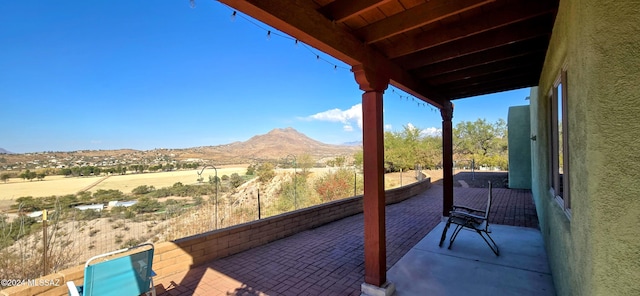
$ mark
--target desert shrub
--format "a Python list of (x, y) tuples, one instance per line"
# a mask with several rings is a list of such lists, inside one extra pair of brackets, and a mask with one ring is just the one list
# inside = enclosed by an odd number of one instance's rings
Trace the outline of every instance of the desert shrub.
[(93, 194), (93, 199), (98, 202), (103, 202), (116, 201), (124, 199), (124, 193), (123, 193), (119, 190), (110, 189), (108, 190), (100, 189)]
[(135, 246), (140, 244), (144, 242), (145, 240), (141, 238), (129, 238), (125, 243), (121, 245), (121, 248), (127, 248)]
[(233, 188), (236, 188), (243, 184), (246, 181), (236, 173), (233, 173), (230, 178), (229, 180), (230, 184)]
[(17, 219), (15, 219), (11, 222), (8, 221), (8, 216), (5, 214), (0, 214), (0, 249), (2, 249), (13, 244), (17, 240), (30, 234), (36, 228), (33, 226), (38, 224), (35, 219), (27, 216), (22, 216)]
[(161, 204), (156, 200), (152, 199), (148, 197), (143, 197), (137, 200), (139, 201), (131, 207), (131, 210), (137, 213), (147, 213), (154, 212), (160, 209), (161, 208)]
[(124, 226), (124, 222), (120, 221), (119, 222), (115, 222), (117, 223), (111, 225), (111, 228), (114, 229), (120, 228)]
[(94, 236), (99, 232), (101, 231), (98, 229), (92, 229), (91, 231), (90, 229), (89, 236), (92, 237)]
[(161, 188), (150, 192), (148, 195), (149, 196), (155, 198), (161, 198), (165, 197), (172, 196), (172, 193), (171, 189), (167, 188)]
[(337, 171), (325, 174), (325, 175), (315, 181), (314, 188), (320, 197), (325, 202), (354, 195), (353, 194), (354, 175), (352, 171), (345, 169), (338, 169)]
[(67, 195), (66, 195), (59, 197), (58, 201), (61, 207), (63, 208), (67, 208), (78, 203), (79, 202), (78, 197), (74, 194), (69, 194)]
[(275, 168), (273, 164), (271, 163), (261, 163), (257, 168), (256, 172), (261, 183), (262, 182), (267, 182), (274, 178), (275, 176)]
[(20, 210), (22, 212), (31, 212), (39, 210), (42, 210), (43, 208), (41, 201), (31, 196), (28, 196), (24, 197), (20, 197), (16, 199), (15, 204), (11, 205), (11, 208)]
[(204, 203), (204, 199), (200, 196), (197, 196), (193, 197), (193, 205), (197, 206), (202, 204)]
[(76, 208), (72, 209), (71, 210), (76, 220), (91, 220), (99, 218), (101, 218), (102, 214), (101, 212), (92, 210), (84, 210), (74, 209)]
[(141, 195), (149, 193), (155, 190), (154, 186), (140, 185), (132, 190), (132, 193), (136, 195)]
[(77, 198), (82, 202), (88, 202), (92, 200), (92, 193), (89, 191), (84, 191), (77, 194)]

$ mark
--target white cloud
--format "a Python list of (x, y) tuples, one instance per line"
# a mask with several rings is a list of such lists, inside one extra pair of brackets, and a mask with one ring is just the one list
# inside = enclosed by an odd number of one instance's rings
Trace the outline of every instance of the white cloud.
[(385, 130), (390, 131), (391, 131), (393, 127), (392, 126), (391, 124), (386, 124), (384, 127)]
[[(420, 130), (420, 134), (423, 136), (441, 136), (443, 130), (435, 127), (430, 127), (425, 129)], [(417, 129), (412, 123), (408, 123), (407, 126), (408, 129), (413, 130)]]
[(346, 131), (353, 131), (353, 123), (356, 123), (359, 128), (362, 129), (362, 104), (358, 104), (353, 106), (347, 110), (342, 110), (337, 108), (318, 113), (304, 118), (306, 120), (313, 120), (333, 122), (339, 122), (344, 124), (343, 129)]
[(421, 130), (421, 135), (426, 136), (441, 136), (442, 134), (442, 129), (441, 129), (434, 127), (431, 127)]

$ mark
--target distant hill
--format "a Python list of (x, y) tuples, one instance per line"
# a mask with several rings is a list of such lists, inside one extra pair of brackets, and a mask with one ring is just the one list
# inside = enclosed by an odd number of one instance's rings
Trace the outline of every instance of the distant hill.
[(182, 159), (194, 158), (207, 159), (222, 163), (231, 163), (248, 162), (255, 159), (275, 159), (284, 158), (290, 154), (295, 155), (308, 154), (317, 159), (340, 156), (350, 156), (362, 148), (356, 146), (334, 145), (326, 144), (310, 138), (294, 129), (289, 127), (289, 128), (271, 130), (268, 134), (257, 135), (244, 142), (235, 142), (230, 144), (215, 146), (209, 146), (177, 150), (173, 150), (177, 158)]
[(13, 153), (3, 148), (0, 148), (0, 154), (11, 154)]
[(339, 156), (350, 158), (355, 152), (361, 150), (361, 146), (334, 145), (326, 144), (310, 138), (292, 128), (273, 129), (266, 134), (255, 136), (246, 141), (214, 146), (207, 146), (179, 149), (158, 149), (143, 151), (129, 149), (107, 150), (82, 150), (70, 152), (49, 152), (14, 154), (0, 147), (0, 155), (3, 153), (4, 162), (0, 169), (8, 165), (16, 169), (22, 169), (46, 167), (93, 165), (102, 166), (113, 166), (117, 164), (127, 165), (143, 163), (148, 164), (155, 164), (164, 163), (167, 159), (192, 162), (208, 161), (209, 164), (224, 165), (250, 163), (255, 161), (274, 160), (285, 158), (290, 154), (297, 156), (304, 154), (309, 154), (317, 161), (324, 162)]
[(342, 145), (347, 146), (362, 146), (363, 144), (363, 142), (361, 141), (354, 141), (352, 142), (347, 142), (342, 144)]

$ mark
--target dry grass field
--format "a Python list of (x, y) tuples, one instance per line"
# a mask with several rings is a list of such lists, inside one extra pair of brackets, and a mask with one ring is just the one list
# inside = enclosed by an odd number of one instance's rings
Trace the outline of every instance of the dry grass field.
[[(176, 182), (180, 182), (186, 185), (197, 183), (198, 173), (201, 170), (189, 170), (187, 171), (180, 171), (153, 173), (118, 175), (114, 175), (104, 179), (104, 177), (76, 177), (48, 176), (42, 181), (25, 181), (21, 179), (13, 178), (6, 183), (0, 183), (0, 203), (4, 204), (7, 201), (11, 201), (19, 197), (26, 196), (40, 197), (44, 196), (73, 194), (87, 188), (103, 179), (104, 180), (87, 190), (91, 191), (95, 191), (99, 189), (115, 189), (120, 190), (124, 193), (130, 193), (132, 189), (138, 186), (143, 185), (153, 186), (159, 188), (171, 186)], [(246, 165), (238, 165), (234, 166), (221, 167), (218, 171), (218, 177), (235, 173), (242, 175), (246, 173)], [(215, 176), (215, 170), (208, 168), (201, 174), (205, 182), (208, 181), (208, 176)]]
[[(156, 188), (169, 187), (178, 182), (180, 182), (185, 185), (197, 184), (198, 174), (201, 170), (194, 170), (154, 173), (150, 173), (129, 175), (113, 175), (89, 190), (94, 191), (101, 189), (112, 189), (119, 190), (126, 194), (131, 192), (134, 188), (142, 185), (153, 186)], [(218, 177), (225, 175), (230, 176), (233, 172), (243, 176), (246, 172), (246, 166), (242, 167), (241, 166), (233, 167), (218, 168)], [(207, 168), (202, 172), (203, 182), (208, 182), (210, 176), (215, 176), (215, 169)]]
[(0, 182), (0, 200), (12, 200), (24, 196), (31, 196), (36, 197), (56, 195), (63, 195), (72, 193), (76, 193), (86, 187), (98, 181), (102, 177), (78, 177), (68, 178), (61, 176), (48, 176), (42, 181), (24, 181), (23, 179), (11, 178), (7, 184)]

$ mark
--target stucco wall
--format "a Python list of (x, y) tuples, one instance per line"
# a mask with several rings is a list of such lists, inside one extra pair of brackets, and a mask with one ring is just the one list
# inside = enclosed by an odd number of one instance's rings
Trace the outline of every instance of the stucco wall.
[[(558, 295), (640, 295), (640, 172), (640, 56), (640, 2), (629, 1), (561, 0), (558, 14), (539, 87), (531, 90), (531, 106), (532, 134), (537, 135), (537, 141), (532, 142), (533, 193)], [(564, 63), (567, 67), (568, 129), (570, 194), (572, 203), (570, 216), (565, 213), (549, 192), (549, 155), (548, 94)]]
[(508, 124), (508, 148), (509, 169), (508, 173), (509, 181), (509, 187), (517, 189), (531, 189), (531, 163), (530, 130), (530, 116), (529, 105), (525, 106), (514, 106), (509, 108), (507, 124)]

